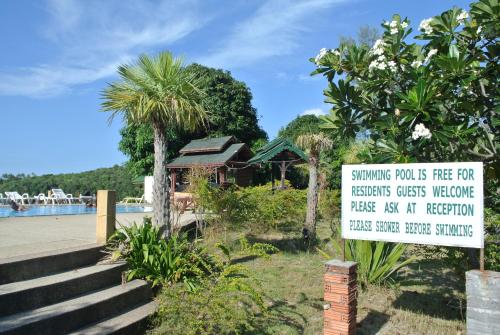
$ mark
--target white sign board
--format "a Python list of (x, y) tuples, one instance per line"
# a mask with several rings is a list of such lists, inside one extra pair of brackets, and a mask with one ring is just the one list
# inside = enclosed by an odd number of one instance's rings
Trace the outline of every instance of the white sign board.
[(356, 239), (479, 248), (483, 248), (484, 243), (483, 214), (483, 165), (479, 162), (455, 163), (376, 164), (370, 165), (342, 165), (342, 237), (348, 239)]

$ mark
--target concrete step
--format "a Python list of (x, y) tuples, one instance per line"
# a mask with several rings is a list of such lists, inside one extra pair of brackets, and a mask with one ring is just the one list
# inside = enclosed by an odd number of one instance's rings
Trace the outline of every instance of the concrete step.
[(135, 280), (130, 282), (94, 292), (72, 299), (55, 304), (28, 311), (10, 315), (0, 319), (0, 334), (4, 335), (21, 334), (53, 335), (66, 334), (91, 324), (104, 320), (125, 310), (129, 310), (133, 306), (137, 306), (150, 300), (151, 296), (151, 289), (145, 281), (139, 280)]
[(0, 315), (4, 316), (29, 310), (53, 304), (93, 291), (121, 283), (121, 273), (126, 270), (126, 262), (112, 264), (103, 264), (95, 265), (43, 277), (0, 285)]
[(29, 255), (0, 259), (0, 285), (18, 281), (22, 281), (61, 272), (94, 264), (103, 256), (102, 250), (103, 246), (96, 244), (91, 244), (82, 246)]
[(70, 334), (71, 335), (132, 335), (143, 334), (147, 325), (147, 317), (151, 315), (155, 312), (157, 306), (156, 302), (153, 301), (135, 308), (125, 313), (79, 330)]

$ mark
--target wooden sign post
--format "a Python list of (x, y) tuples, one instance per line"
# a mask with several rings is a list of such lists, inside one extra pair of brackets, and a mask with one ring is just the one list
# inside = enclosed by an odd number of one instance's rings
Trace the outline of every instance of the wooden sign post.
[(116, 191), (108, 190), (98, 190), (97, 197), (97, 212), (96, 235), (96, 240), (98, 244), (105, 244), (109, 238), (113, 234), (115, 230), (116, 214)]

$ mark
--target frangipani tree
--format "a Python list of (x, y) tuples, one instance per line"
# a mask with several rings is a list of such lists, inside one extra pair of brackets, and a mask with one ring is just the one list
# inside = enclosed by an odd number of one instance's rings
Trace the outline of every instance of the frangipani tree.
[(136, 63), (131, 65), (123, 65), (118, 68), (120, 80), (111, 84), (102, 92), (103, 101), (102, 106), (103, 111), (112, 111), (111, 119), (117, 115), (122, 115), (128, 124), (151, 124), (154, 134), (154, 171), (153, 204), (154, 223), (162, 228), (164, 236), (167, 237), (171, 234), (169, 185), (166, 164), (167, 143), (166, 130), (170, 128), (192, 129), (205, 123), (206, 112), (200, 104), (203, 93), (199, 88), (201, 78), (185, 68), (180, 58), (174, 58), (170, 52), (162, 52), (158, 56), (152, 57), (145, 55), (141, 55)]
[(353, 138), (362, 135), (370, 139), (372, 156), (376, 162), (479, 161), (483, 161), (490, 180), (498, 180), (499, 168), (499, 101), (500, 7), (497, 0), (481, 0), (470, 5), (470, 11), (454, 8), (421, 22), (416, 39), (423, 41), (417, 44), (408, 40), (412, 30), (409, 19), (394, 14), (391, 21), (382, 23), (384, 31), (382, 38), (376, 41), (371, 48), (365, 45), (341, 45), (335, 49), (322, 49), (316, 58), (310, 58), (317, 68), (312, 74), (323, 74), (329, 82), (324, 92), (327, 102), (332, 104), (330, 115), (323, 118), (323, 126), (340, 138)]
[(318, 170), (320, 162), (320, 155), (322, 151), (330, 149), (333, 147), (333, 143), (331, 139), (326, 136), (322, 133), (315, 134), (304, 134), (297, 137), (296, 144), (306, 151), (308, 155), (309, 179), (307, 198), (307, 207), (305, 227), (308, 231), (311, 237), (314, 238), (316, 233), (316, 216), (318, 201), (318, 190), (319, 186), (318, 179)]

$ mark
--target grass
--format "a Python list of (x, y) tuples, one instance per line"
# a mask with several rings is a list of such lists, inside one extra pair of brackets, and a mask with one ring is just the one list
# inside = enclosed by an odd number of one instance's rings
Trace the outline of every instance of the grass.
[[(420, 256), (418, 261), (400, 271), (398, 285), (390, 288), (375, 286), (371, 286), (359, 293), (357, 322), (359, 334), (465, 334), (465, 311), (464, 282), (438, 259), (425, 259)], [(267, 299), (271, 318), (262, 318), (262, 323), (254, 334), (270, 333), (275, 334), (321, 334), (323, 326), (323, 304), (322, 280), (325, 259), (316, 253), (306, 251), (299, 235), (287, 234), (276, 232), (254, 235), (246, 231), (229, 231), (225, 234), (227, 245), (236, 248), (238, 239), (244, 234), (249, 241), (268, 242), (280, 248), (281, 252), (273, 256), (268, 260), (264, 259), (246, 258), (238, 260), (250, 268), (259, 282)], [(318, 230), (319, 236), (327, 238), (329, 232), (328, 225), (321, 225)], [(213, 234), (205, 242), (211, 249), (216, 241)], [(408, 252), (419, 255), (420, 247), (411, 247)]]

